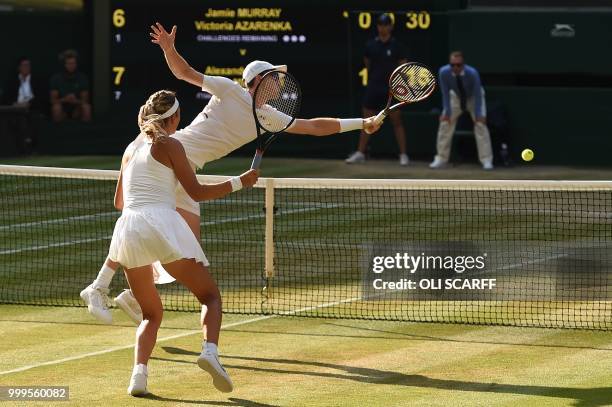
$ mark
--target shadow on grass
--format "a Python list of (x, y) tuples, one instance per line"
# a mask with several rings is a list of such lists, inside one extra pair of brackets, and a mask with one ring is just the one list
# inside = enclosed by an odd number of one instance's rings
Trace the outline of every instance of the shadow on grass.
[(229, 401), (219, 401), (197, 400), (190, 400), (171, 398), (163, 397), (151, 393), (141, 398), (145, 399), (166, 402), (173, 402), (187, 404), (195, 404), (213, 406), (223, 406), (246, 407), (277, 407), (276, 405), (266, 404), (248, 400), (236, 398), (228, 398)]
[(612, 352), (612, 348), (553, 344), (534, 344), (506, 341), (493, 341), (471, 340), (448, 338), (440, 336), (424, 335), (387, 331), (370, 328), (358, 327), (347, 325), (331, 323), (326, 323), (328, 325), (365, 331), (389, 334), (385, 336), (357, 335), (340, 334), (298, 333), (275, 331), (271, 330), (267, 331), (244, 329), (236, 329), (230, 328), (223, 331), (227, 332), (281, 335), (315, 337), (337, 337), (344, 338), (361, 339), (365, 340), (370, 339), (404, 341), (422, 341), (443, 342), (466, 343), (493, 345), (507, 345), (525, 347), (560, 348), (592, 350)]
[[(138, 326), (133, 323), (124, 323), (126, 324), (118, 323), (106, 324), (99, 322), (94, 321), (92, 322), (79, 322), (59, 321), (49, 320), (45, 321), (39, 320), (31, 320), (9, 319), (0, 318), (0, 322), (32, 323), (39, 324), (64, 325), (70, 325), (93, 326), (101, 327), (118, 328), (132, 328), (136, 329)], [(196, 331), (192, 328), (188, 328), (169, 326), (163, 326), (159, 329), (166, 330), (194, 331)]]
[[(255, 372), (290, 375), (296, 375), (347, 380), (357, 381), (363, 383), (382, 384), (411, 387), (430, 388), (444, 390), (481, 393), (493, 393), (538, 396), (570, 400), (574, 400), (573, 405), (577, 407), (587, 407), (608, 406), (612, 404), (612, 387), (584, 388), (571, 388), (547, 386), (505, 384), (458, 380), (436, 379), (421, 375), (411, 375), (390, 371), (321, 362), (305, 361), (289, 359), (279, 359), (226, 355), (222, 355), (222, 361), (230, 360), (263, 363), (270, 366), (263, 367), (255, 366), (224, 364), (226, 368), (245, 370)], [(344, 373), (334, 373), (311, 371), (306, 371), (302, 369), (291, 370), (286, 368), (275, 367), (276, 364), (339, 370)], [(186, 355), (199, 355), (199, 353), (173, 347), (162, 347), (165, 351), (171, 354)], [(151, 358), (164, 361), (194, 364), (190, 361), (161, 358)]]

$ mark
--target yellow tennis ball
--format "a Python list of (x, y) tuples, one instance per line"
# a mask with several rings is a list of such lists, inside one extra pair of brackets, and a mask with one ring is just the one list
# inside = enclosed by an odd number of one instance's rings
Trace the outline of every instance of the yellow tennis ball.
[(534, 157), (534, 152), (530, 149), (524, 149), (521, 154), (522, 159), (527, 162), (532, 160)]

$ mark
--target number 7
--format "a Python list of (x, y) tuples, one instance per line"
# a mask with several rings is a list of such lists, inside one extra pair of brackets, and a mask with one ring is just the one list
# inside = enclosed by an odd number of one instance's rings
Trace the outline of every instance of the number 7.
[(115, 74), (114, 85), (118, 86), (121, 83), (122, 77), (125, 71), (125, 67), (121, 66), (114, 66), (112, 69), (112, 70)]

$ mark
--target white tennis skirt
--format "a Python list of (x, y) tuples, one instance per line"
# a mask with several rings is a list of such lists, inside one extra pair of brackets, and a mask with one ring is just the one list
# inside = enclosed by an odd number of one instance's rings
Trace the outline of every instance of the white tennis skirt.
[[(182, 259), (193, 259), (207, 267), (209, 263), (199, 243), (186, 222), (177, 211), (166, 206), (149, 205), (140, 208), (130, 209), (124, 209), (121, 216), (116, 222), (109, 251), (109, 258), (127, 268), (134, 268), (153, 264), (157, 262), (165, 264)], [(155, 284), (169, 283), (175, 280), (161, 267), (157, 264), (154, 270)]]

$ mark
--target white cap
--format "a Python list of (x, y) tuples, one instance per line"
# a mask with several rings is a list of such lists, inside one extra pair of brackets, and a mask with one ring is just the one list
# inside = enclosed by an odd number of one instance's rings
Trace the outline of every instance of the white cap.
[(249, 63), (245, 68), (242, 76), (246, 85), (250, 82), (258, 75), (265, 71), (272, 70), (276, 70), (284, 72), (288, 71), (286, 65), (281, 65), (275, 66), (270, 63), (265, 61), (256, 60)]

